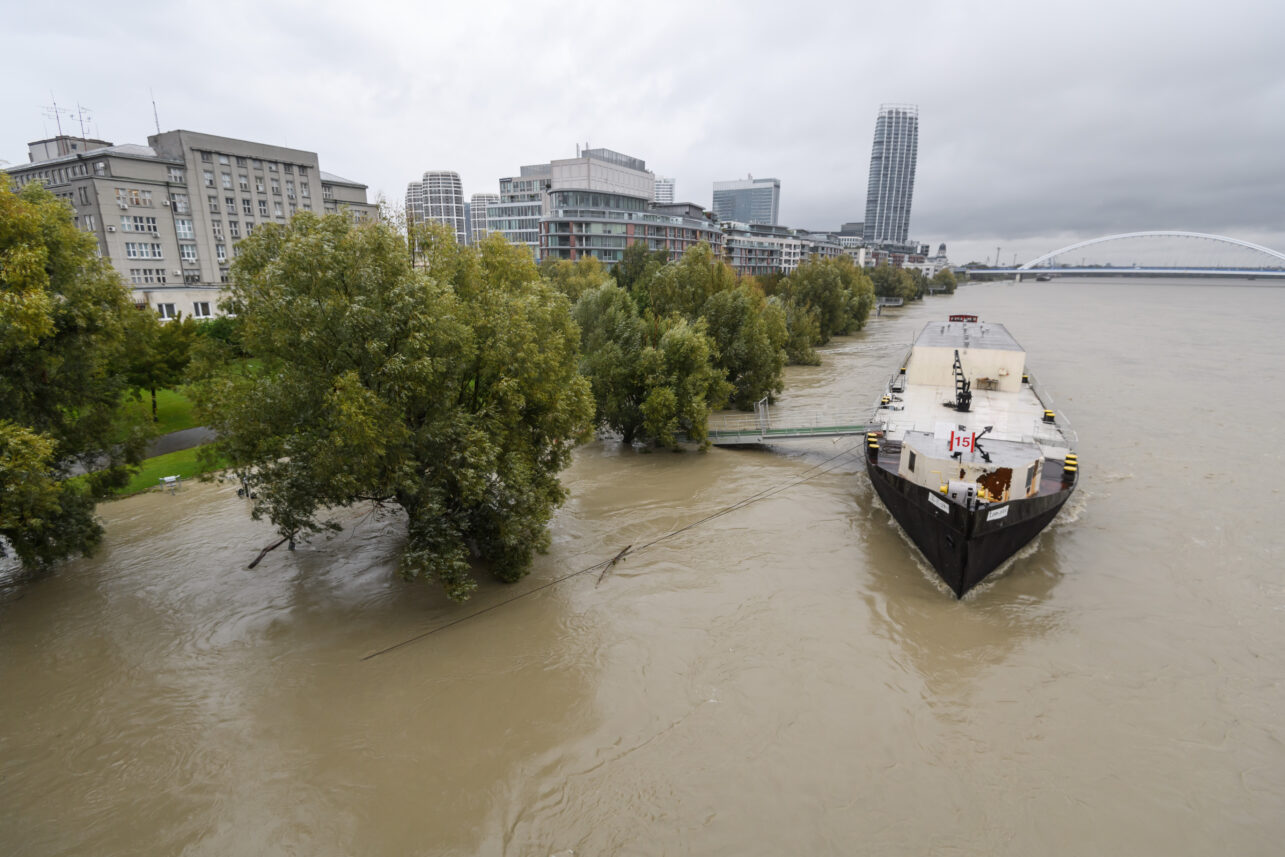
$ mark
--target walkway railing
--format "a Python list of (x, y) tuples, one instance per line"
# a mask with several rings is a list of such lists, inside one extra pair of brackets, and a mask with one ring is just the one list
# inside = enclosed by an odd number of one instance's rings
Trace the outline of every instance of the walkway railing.
[(737, 445), (766, 443), (770, 441), (865, 434), (870, 409), (811, 411), (787, 414), (778, 418), (770, 410), (765, 399), (756, 404), (756, 412), (752, 415), (731, 415), (713, 418), (708, 422), (708, 436), (713, 445)]

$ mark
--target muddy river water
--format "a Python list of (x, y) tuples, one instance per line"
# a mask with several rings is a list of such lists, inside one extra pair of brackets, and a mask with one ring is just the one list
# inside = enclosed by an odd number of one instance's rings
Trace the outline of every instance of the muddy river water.
[[(345, 531), (244, 568), (273, 534), (249, 519), (231, 484), (194, 485), (101, 506), (108, 536), (100, 552), (35, 581), (0, 581), (0, 853), (11, 855), (330, 855), (1169, 854), (1281, 854), (1285, 834), (1285, 290), (1253, 283), (1059, 282), (973, 285), (873, 319), (865, 331), (828, 346), (821, 367), (789, 368), (780, 412), (868, 406), (921, 324), (960, 311), (1005, 324), (1029, 352), (1032, 368), (1080, 433), (1081, 487), (1061, 517), (998, 575), (960, 603), (945, 593), (879, 504), (856, 456), (861, 438), (815, 440), (768, 449), (648, 454), (600, 440), (582, 447), (564, 477), (572, 495), (553, 522), (553, 548), (518, 585), (485, 584), (466, 606), (394, 576), (400, 521), (359, 508), (344, 513)], [(609, 572), (558, 579), (762, 492), (764, 498), (632, 554)], [(443, 629), (375, 657), (366, 656), (436, 628)]]

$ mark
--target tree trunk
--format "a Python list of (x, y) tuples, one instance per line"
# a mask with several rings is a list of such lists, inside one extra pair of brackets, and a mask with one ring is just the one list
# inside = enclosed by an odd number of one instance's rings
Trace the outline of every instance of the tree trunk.
[(150, 389), (151, 395), (152, 415), (154, 424), (155, 423), (159, 422), (158, 416), (157, 393), (155, 386)]

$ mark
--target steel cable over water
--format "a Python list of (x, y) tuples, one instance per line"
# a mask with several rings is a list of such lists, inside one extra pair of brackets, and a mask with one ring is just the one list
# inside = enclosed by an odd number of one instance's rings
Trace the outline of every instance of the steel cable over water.
[(684, 526), (668, 532), (636, 547), (631, 545), (620, 551), (613, 557), (555, 578), (521, 593), (361, 657), (360, 661), (367, 661), (409, 645), (444, 630), (522, 599), (575, 577), (596, 571), (604, 572), (627, 555), (632, 555), (718, 518), (823, 475), (833, 472), (838, 466), (837, 462), (864, 444), (864, 439), (806, 470), (800, 475), (780, 484), (764, 489)]

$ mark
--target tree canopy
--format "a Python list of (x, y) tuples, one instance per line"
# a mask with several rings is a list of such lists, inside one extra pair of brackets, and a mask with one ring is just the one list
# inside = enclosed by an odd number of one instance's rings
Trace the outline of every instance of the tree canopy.
[(242, 345), (256, 359), (257, 369), (216, 373), (198, 387), (200, 411), (220, 435), (216, 447), (242, 472), (251, 473), (258, 491), (252, 514), (269, 517), (284, 537), (294, 538), (338, 526), (325, 518), (326, 510), (368, 500), (399, 506), (408, 515), (408, 539), (400, 562), (403, 576), (437, 580), (451, 598), (463, 600), (476, 588), (471, 559), (478, 558), (501, 580), (514, 580), (524, 574), (534, 553), (548, 546), (547, 522), (566, 494), (556, 475), (569, 462), (572, 446), (588, 432), (594, 410), (588, 382), (577, 374), (579, 336), (565, 297), (541, 279), (528, 250), (491, 235), (478, 248), (460, 247), (438, 226), (417, 228), (413, 237), (421, 267), (412, 267), (405, 239), (386, 223), (355, 225), (343, 216), (299, 213), (285, 226), (265, 225), (244, 241), (234, 268), (228, 308), (238, 316)]
[[(140, 457), (147, 432), (143, 425), (129, 424), (126, 410), (118, 407), (129, 386), (122, 371), (125, 329), (136, 313), (127, 290), (109, 264), (99, 257), (95, 237), (74, 227), (71, 209), (37, 183), (14, 193), (6, 176), (0, 173), (0, 363), (0, 499), (0, 553), (10, 547), (25, 565), (39, 567), (72, 555), (91, 552), (103, 533), (94, 516), (94, 503), (124, 483)], [(90, 471), (76, 480), (68, 477), (81, 470)]]

